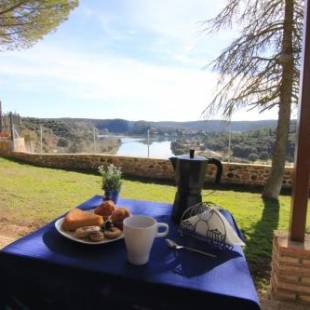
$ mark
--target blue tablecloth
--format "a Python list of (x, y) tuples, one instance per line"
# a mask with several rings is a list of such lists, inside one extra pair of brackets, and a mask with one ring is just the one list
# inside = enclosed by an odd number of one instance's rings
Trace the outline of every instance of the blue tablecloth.
[[(175, 252), (167, 247), (164, 239), (156, 239), (151, 254), (150, 262), (144, 266), (133, 266), (127, 262), (125, 245), (123, 240), (108, 244), (91, 246), (79, 244), (65, 238), (58, 233), (52, 222), (37, 231), (25, 237), (18, 240), (0, 251), (1, 292), (3, 297), (9, 297), (11, 302), (22, 303), (33, 308), (44, 306), (44, 309), (60, 309), (60, 305), (67, 309), (99, 309), (110, 303), (120, 308), (129, 309), (145, 308), (150, 309), (183, 309), (203, 303), (206, 309), (210, 307), (219, 307), (227, 309), (260, 309), (255, 288), (241, 247), (236, 247), (231, 251), (223, 251), (212, 249), (205, 245), (206, 249), (216, 254), (216, 259), (209, 258), (185, 251)], [(145, 214), (155, 217), (158, 221), (168, 223), (170, 227), (169, 238), (176, 240), (181, 239), (170, 217), (172, 207), (168, 204), (122, 199), (117, 204), (127, 206), (133, 214)], [(102, 197), (96, 196), (78, 207), (85, 210), (93, 208), (100, 204)], [(240, 232), (230, 213), (223, 210), (224, 216), (228, 219), (237, 232), (241, 236)], [(196, 240), (181, 240), (199, 247)]]

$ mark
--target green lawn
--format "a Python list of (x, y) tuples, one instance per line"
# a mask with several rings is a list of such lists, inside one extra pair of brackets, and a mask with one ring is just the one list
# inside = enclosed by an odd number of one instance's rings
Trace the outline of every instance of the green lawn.
[[(90, 174), (36, 167), (0, 158), (0, 220), (3, 215), (11, 221), (21, 225), (37, 223), (43, 224), (93, 196), (102, 193), (100, 188), (101, 182), (100, 177)], [(279, 203), (263, 201), (258, 193), (254, 193), (230, 190), (217, 190), (216, 192), (204, 191), (205, 200), (210, 200), (231, 211), (240, 227), (244, 233), (247, 240), (245, 252), (258, 287), (264, 288), (268, 281), (268, 276), (270, 261), (273, 229), (288, 228), (290, 196), (281, 196)], [(129, 180), (124, 180), (121, 193), (122, 198), (129, 198), (162, 202), (173, 202), (176, 187)], [(309, 230), (310, 217), (308, 215), (308, 226)]]

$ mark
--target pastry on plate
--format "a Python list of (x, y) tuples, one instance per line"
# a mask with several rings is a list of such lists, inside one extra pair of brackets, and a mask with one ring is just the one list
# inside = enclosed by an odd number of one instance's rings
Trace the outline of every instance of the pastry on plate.
[(98, 242), (103, 240), (104, 239), (104, 235), (103, 232), (99, 231), (93, 231), (95, 232), (91, 232), (88, 236), (89, 239), (94, 242)]
[(120, 235), (121, 237), (122, 232), (119, 228), (115, 227), (111, 227), (109, 230), (105, 230), (104, 233), (104, 237), (108, 239), (114, 239), (119, 237)]
[(106, 200), (108, 201), (105, 201), (95, 209), (94, 213), (98, 215), (102, 215), (105, 220), (109, 218), (116, 209), (116, 207), (115, 203), (111, 200)]
[(102, 216), (92, 213), (80, 210), (81, 209), (75, 208), (77, 209), (70, 210), (66, 215), (63, 222), (62, 227), (64, 230), (69, 231), (73, 231), (77, 229), (78, 228), (85, 226), (100, 226), (102, 225), (104, 221)]
[(89, 236), (92, 233), (100, 231), (100, 226), (86, 226), (78, 228), (77, 228), (74, 233), (74, 236), (78, 238), (85, 238)]

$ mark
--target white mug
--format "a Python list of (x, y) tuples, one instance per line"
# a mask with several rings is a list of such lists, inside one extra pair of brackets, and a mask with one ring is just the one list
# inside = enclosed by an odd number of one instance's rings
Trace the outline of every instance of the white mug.
[[(125, 242), (127, 250), (128, 260), (131, 263), (135, 265), (141, 265), (145, 264), (149, 261), (149, 257), (153, 242), (156, 237), (163, 237), (168, 235), (169, 229), (168, 224), (164, 223), (158, 223), (154, 218), (147, 216), (139, 215), (135, 215), (125, 219), (123, 223), (123, 227)], [(160, 227), (166, 228), (164, 232), (157, 232)]]

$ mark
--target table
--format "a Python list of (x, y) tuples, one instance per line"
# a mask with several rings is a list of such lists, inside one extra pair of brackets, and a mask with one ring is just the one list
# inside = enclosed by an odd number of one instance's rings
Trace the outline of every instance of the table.
[[(123, 239), (106, 245), (89, 246), (76, 243), (61, 236), (55, 229), (53, 221), (35, 232), (20, 239), (0, 251), (0, 263), (2, 303), (14, 304), (17, 310), (21, 303), (32, 309), (103, 309), (108, 305), (117, 309), (187, 309), (200, 305), (205, 309), (260, 309), (256, 291), (242, 249), (236, 246), (231, 252), (209, 249), (219, 257), (213, 259), (184, 251), (176, 253), (168, 248), (163, 238), (155, 240), (149, 264), (142, 266), (133, 266), (127, 262), (125, 245)], [(170, 216), (172, 208), (170, 204), (121, 199), (117, 204), (127, 206), (133, 214), (146, 214), (154, 217), (159, 221), (168, 223), (170, 227), (169, 238), (176, 240), (180, 239), (177, 228), (172, 222)], [(102, 196), (95, 196), (78, 207), (84, 210), (96, 207), (102, 200)], [(228, 219), (239, 235), (241, 234), (230, 213), (223, 210), (224, 216)]]

